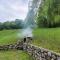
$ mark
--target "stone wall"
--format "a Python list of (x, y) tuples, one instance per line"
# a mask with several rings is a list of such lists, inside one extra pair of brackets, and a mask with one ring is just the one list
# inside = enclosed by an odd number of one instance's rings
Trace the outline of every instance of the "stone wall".
[(19, 40), (16, 44), (12, 44), (0, 46), (0, 50), (7, 50), (12, 49), (23, 50), (27, 52), (32, 56), (33, 56), (35, 60), (60, 60), (60, 54), (54, 52), (40, 47), (36, 46), (26, 42), (22, 41), (20, 42)]
[(19, 40), (17, 43), (13, 44), (4, 45), (0, 45), (0, 50), (8, 50), (12, 49), (23, 50), (23, 41), (20, 42)]
[(26, 51), (36, 59), (34, 60), (60, 60), (60, 54), (58, 54), (49, 50), (35, 46), (31, 44), (25, 43), (24, 42), (23, 49)]

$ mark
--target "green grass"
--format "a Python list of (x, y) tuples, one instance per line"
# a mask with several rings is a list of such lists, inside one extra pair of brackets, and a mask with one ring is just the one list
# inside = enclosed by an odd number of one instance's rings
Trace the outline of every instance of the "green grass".
[(52, 28), (48, 29), (50, 28), (44, 29), (46, 28), (42, 28), (40, 29), (35, 29), (33, 32), (34, 36), (34, 40), (32, 42), (33, 44), (38, 46), (52, 50), (56, 52), (60, 53), (60, 28)]
[(14, 50), (16, 51), (0, 51), (0, 60), (32, 60), (34, 59), (25, 52), (23, 51), (18, 51)]
[(18, 30), (2, 30), (4, 31), (0, 31), (0, 45), (10, 44), (14, 43), (18, 40), (18, 36), (17, 33), (18, 35)]
[[(20, 50), (21, 51), (17, 50), (11, 50), (7, 51), (0, 51), (0, 60), (33, 60), (33, 58), (32, 57), (28, 55), (29, 54), (25, 52)], [(20, 32), (19, 34), (20, 30), (2, 30), (4, 31), (0, 31), (0, 45), (12, 44), (16, 43), (20, 36)], [(18, 35), (19, 35), (19, 36), (18, 37)]]

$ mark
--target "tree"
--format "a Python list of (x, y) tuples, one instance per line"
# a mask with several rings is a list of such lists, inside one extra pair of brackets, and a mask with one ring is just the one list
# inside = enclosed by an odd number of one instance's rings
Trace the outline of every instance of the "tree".
[[(59, 9), (60, 5), (60, 0), (42, 0), (45, 2), (41, 3), (41, 4), (38, 11), (37, 22), (38, 26), (40, 27), (46, 27), (46, 26), (50, 28), (52, 27), (56, 27), (60, 26), (60, 7)], [(41, 22), (42, 22), (42, 23), (41, 24)], [(44, 26), (42, 26), (42, 25), (43, 25)]]
[(10, 29), (11, 27), (10, 28), (10, 23), (11, 22), (7, 21), (3, 23), (3, 28), (6, 29)]
[(24, 24), (23, 20), (19, 19), (14, 20), (16, 21), (8, 21), (1, 23), (0, 21), (0, 30), (7, 29), (20, 29), (24, 28), (23, 24)]
[(3, 23), (0, 22), (0, 30), (3, 30)]
[(19, 19), (18, 19), (15, 20), (16, 28), (20, 29), (19, 28), (21, 29), (22, 28), (24, 27), (24, 23), (23, 20)]

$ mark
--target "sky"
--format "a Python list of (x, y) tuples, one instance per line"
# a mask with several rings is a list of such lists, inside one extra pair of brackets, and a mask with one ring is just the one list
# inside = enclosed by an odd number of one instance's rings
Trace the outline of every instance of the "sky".
[(0, 22), (11, 21), (17, 19), (23, 19), (24, 20), (27, 14), (28, 10), (28, 0), (0, 0)]

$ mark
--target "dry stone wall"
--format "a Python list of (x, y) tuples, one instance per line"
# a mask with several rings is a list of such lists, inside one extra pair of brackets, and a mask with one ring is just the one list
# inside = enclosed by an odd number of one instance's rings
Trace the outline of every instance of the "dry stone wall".
[(0, 46), (0, 50), (5, 50), (14, 49), (23, 50), (27, 52), (32, 56), (33, 56), (35, 60), (60, 60), (60, 54), (58, 54), (49, 50), (36, 46), (29, 43), (23, 42), (24, 41), (19, 42), (19, 40), (17, 43), (13, 45), (13, 44), (6, 45)]
[(34, 60), (60, 60), (60, 54), (58, 54), (56, 53), (43, 48), (38, 47), (31, 44), (24, 43), (23, 48), (25, 51), (26, 51), (36, 59)]
[(4, 45), (0, 45), (0, 50), (7, 50), (14, 49), (23, 50), (23, 41), (20, 42), (19, 40), (18, 42), (14, 44)]

